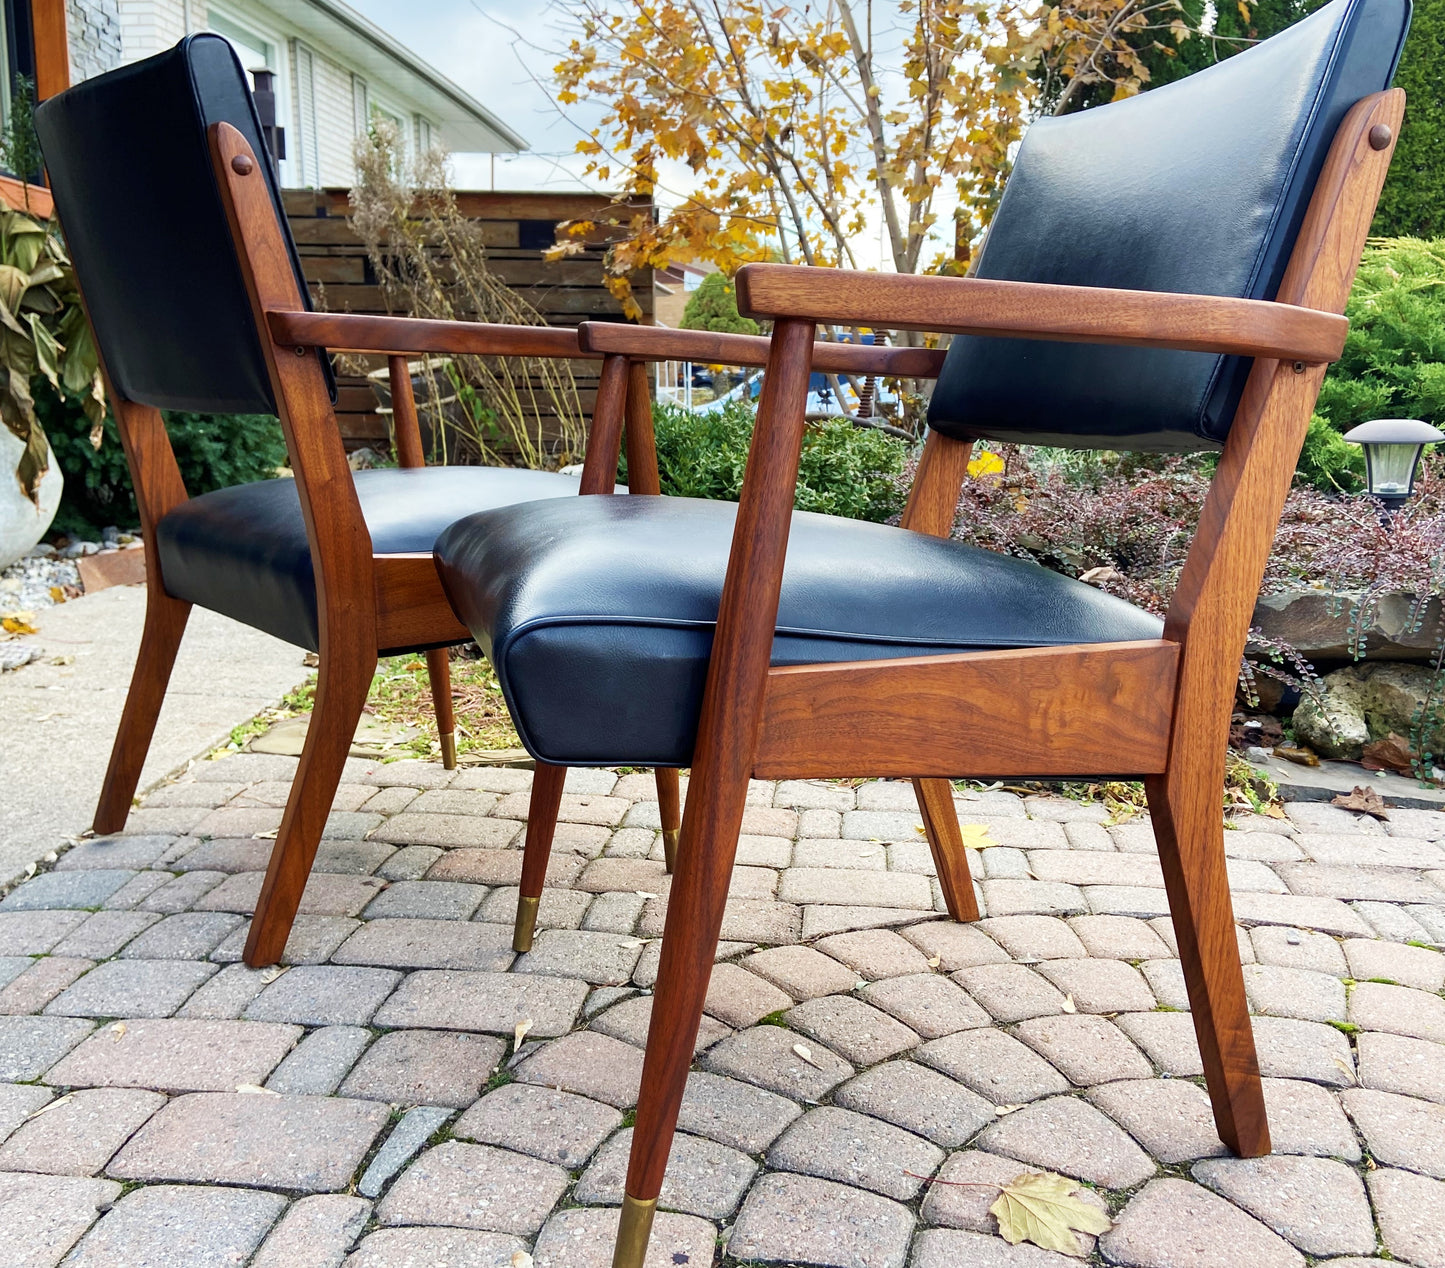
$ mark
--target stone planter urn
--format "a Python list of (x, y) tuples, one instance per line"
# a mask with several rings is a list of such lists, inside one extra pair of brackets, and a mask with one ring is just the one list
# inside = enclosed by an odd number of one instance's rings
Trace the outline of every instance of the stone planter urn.
[(24, 450), (24, 444), (6, 427), (0, 424), (0, 567), (8, 566), (35, 546), (51, 525), (59, 505), (63, 486), (63, 477), (53, 452), (49, 452), (49, 465), (39, 484), (38, 505), (25, 495), (14, 473)]

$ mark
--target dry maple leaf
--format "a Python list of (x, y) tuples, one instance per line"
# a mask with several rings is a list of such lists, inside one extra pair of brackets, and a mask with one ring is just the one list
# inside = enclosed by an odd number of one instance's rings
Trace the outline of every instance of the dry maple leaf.
[(795, 1043), (792, 1047), (793, 1052), (804, 1061), (817, 1068), (822, 1069), (823, 1065), (813, 1054), (812, 1049), (801, 1043)]
[(1362, 753), (1361, 764), (1366, 770), (1387, 770), (1405, 774), (1412, 773), (1413, 761), (1409, 740), (1394, 731), (1384, 738), (1365, 745)]
[(1011, 1244), (1027, 1241), (1046, 1249), (1081, 1258), (1087, 1254), (1077, 1234), (1081, 1232), (1096, 1235), (1107, 1231), (1112, 1225), (1106, 1213), (1072, 1195), (1080, 1188), (1077, 1182), (1055, 1174), (1025, 1172), (1006, 1184), (989, 1211), (997, 1218), (1000, 1234)]
[(519, 1020), (514, 1027), (514, 1053), (518, 1051), (525, 1037), (534, 1024), (534, 1020), (529, 1017)]
[(1382, 820), (1388, 819), (1389, 815), (1379, 794), (1374, 788), (1367, 786), (1355, 786), (1351, 793), (1336, 795), (1331, 801), (1331, 805), (1353, 811), (1361, 812)]
[(962, 843), (966, 848), (975, 849), (981, 849), (995, 846), (999, 844), (989, 836), (989, 827), (984, 824), (959, 824)]

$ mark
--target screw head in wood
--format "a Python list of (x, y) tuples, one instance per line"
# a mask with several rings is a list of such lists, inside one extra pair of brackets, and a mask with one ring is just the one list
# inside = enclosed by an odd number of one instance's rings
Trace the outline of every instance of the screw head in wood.
[(253, 172), (255, 164), (253, 160), (249, 155), (239, 154), (232, 158), (231, 163), (232, 170), (239, 175), (245, 176)]
[(1368, 134), (1368, 138), (1371, 148), (1377, 151), (1386, 149), (1390, 144), (1393, 138), (1393, 132), (1389, 125), (1381, 123), (1373, 126)]

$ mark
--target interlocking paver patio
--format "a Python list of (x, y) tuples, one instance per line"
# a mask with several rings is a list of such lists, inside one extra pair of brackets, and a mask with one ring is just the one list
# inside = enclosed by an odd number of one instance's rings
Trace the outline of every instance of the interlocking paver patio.
[[(959, 797), (962, 821), (983, 824), (997, 845), (970, 854), (986, 918), (966, 927), (944, 917), (909, 783), (757, 783), (751, 790), (738, 865), (653, 1247), (707, 1265), (728, 1226), (727, 1261), (852, 1262), (915, 1268), (1059, 1268), (1074, 1260), (998, 1238), (991, 1189), (929, 1184), (919, 1176), (997, 1184), (1038, 1166), (1089, 1179), (1119, 1221), (1094, 1253), (1112, 1264), (1151, 1268), (1363, 1262), (1379, 1247), (1420, 1266), (1445, 1263), (1445, 1092), (1445, 813), (1397, 811), (1383, 825), (1328, 806), (1290, 807), (1287, 821), (1245, 815), (1225, 840), (1275, 1154), (1255, 1163), (1230, 1159), (1215, 1135), (1177, 953), (1147, 817), (1112, 826), (1098, 806), (997, 792)], [(527, 1250), (538, 1268), (607, 1268), (670, 882), (663, 871), (652, 775), (589, 771), (570, 775), (534, 951), (518, 958), (509, 949), (530, 772), (351, 760), (281, 974), (238, 964), (271, 840), (238, 835), (272, 822), (296, 762), (240, 753), (162, 787), (122, 835), (80, 844), (0, 902), (0, 1079), (0, 1139), (0, 1210), (30, 1251), (90, 1267), (153, 1252), (173, 1263), (279, 1265), (502, 1264)], [(236, 836), (174, 836), (204, 821)]]

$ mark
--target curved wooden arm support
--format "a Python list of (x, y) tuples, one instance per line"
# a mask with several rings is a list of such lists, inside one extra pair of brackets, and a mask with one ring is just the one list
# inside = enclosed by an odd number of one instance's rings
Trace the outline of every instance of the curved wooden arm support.
[[(582, 351), (600, 355), (625, 355), (638, 362), (675, 360), (732, 366), (763, 367), (767, 362), (771, 339), (764, 337), (607, 322), (584, 322), (577, 330)], [(937, 378), (946, 354), (943, 350), (816, 341), (813, 347), (813, 369), (820, 372), (923, 378)]]
[(580, 350), (576, 330), (565, 328), (519, 326), (400, 317), (268, 310), (265, 315), (271, 336), (278, 345), (293, 347), (323, 347), (331, 350), (367, 353), (553, 357), (575, 359), (594, 359), (596, 355)]
[(739, 310), (754, 317), (959, 334), (1158, 347), (1316, 363), (1330, 362), (1340, 357), (1349, 323), (1342, 315), (1282, 303), (1209, 296), (961, 278), (870, 273), (798, 266), (758, 264), (744, 266), (736, 276)]

